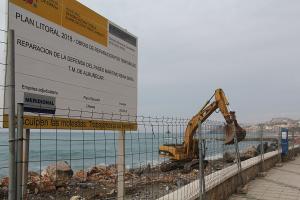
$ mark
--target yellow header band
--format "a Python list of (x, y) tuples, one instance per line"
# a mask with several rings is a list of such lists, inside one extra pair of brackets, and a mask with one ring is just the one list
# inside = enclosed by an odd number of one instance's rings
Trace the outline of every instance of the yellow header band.
[(75, 0), (53, 0), (49, 1), (33, 0), (10, 0), (10, 2), (39, 16), (44, 18), (65, 28), (75, 32), (92, 40), (107, 47), (108, 43), (108, 20)]
[[(100, 120), (93, 120), (81, 119), (69, 118), (71, 119), (66, 118), (62, 118), (53, 116), (54, 117), (36, 116), (24, 116), (24, 129), (61, 129), (84, 130), (118, 130), (133, 131), (137, 130), (137, 123), (131, 122), (119, 122)], [(8, 116), (6, 113), (3, 118), (3, 126), (4, 128), (8, 128)]]

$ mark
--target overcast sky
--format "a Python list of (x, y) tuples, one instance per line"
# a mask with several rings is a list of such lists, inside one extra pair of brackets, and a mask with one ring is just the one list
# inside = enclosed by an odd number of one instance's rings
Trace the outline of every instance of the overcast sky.
[[(237, 111), (237, 116), (241, 122), (252, 122), (265, 121), (275, 117), (289, 117), (300, 119), (300, 0), (285, 1), (281, 0), (190, 0), (186, 1), (172, 0), (147, 1), (135, 0), (79, 0), (84, 4), (137, 36), (139, 40), (139, 72), (138, 95), (138, 112), (143, 115), (189, 117), (196, 113), (206, 100), (211, 96), (215, 89), (219, 87), (223, 88), (231, 104), (231, 108)], [(3, 17), (1, 17), (0, 27), (5, 27)], [(0, 5), (2, 15), (4, 6)]]

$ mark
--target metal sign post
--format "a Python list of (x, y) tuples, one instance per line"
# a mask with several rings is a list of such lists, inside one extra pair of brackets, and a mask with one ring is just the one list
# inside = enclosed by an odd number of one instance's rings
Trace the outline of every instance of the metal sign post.
[(22, 177), (23, 167), (22, 160), (23, 152), (23, 120), (24, 108), (23, 104), (19, 104), (21, 103), (17, 104), (17, 138), (18, 136), (17, 144), (17, 200), (19, 200), (23, 199), (22, 196)]
[(119, 134), (118, 144), (118, 148), (117, 167), (117, 171), (118, 175), (117, 186), (118, 190), (117, 193), (117, 199), (119, 200), (123, 200), (125, 196), (125, 185), (124, 181), (125, 169), (125, 132), (123, 129)]
[(7, 68), (6, 73), (7, 71), (6, 77), (7, 81), (7, 97), (9, 128), (9, 182), (9, 187), (8, 200), (12, 200), (16, 199), (16, 165), (15, 142), (15, 50), (14, 45), (15, 41), (14, 34), (14, 30), (9, 30), (8, 33), (7, 59)]

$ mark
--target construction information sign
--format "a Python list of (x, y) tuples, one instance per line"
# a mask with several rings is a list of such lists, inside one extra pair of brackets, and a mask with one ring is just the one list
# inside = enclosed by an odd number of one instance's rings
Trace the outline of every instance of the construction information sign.
[[(137, 64), (138, 46), (136, 37), (78, 2), (74, 0), (9, 0), (9, 29), (15, 30), (15, 57), (16, 103), (24, 103), (25, 115), (24, 123), (25, 128), (39, 128), (82, 129), (86, 130), (93, 129), (135, 129), (134, 117), (137, 113)], [(120, 116), (126, 116), (126, 123), (121, 122)], [(8, 99), (6, 94), (4, 101), (6, 107)], [(7, 128), (7, 122), (2, 125)], [(7, 118), (6, 112), (3, 118)]]

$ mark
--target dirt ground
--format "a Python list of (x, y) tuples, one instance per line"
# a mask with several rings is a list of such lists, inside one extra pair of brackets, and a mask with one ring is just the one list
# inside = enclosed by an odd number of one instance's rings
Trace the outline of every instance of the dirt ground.
[[(29, 173), (28, 192), (28, 198), (34, 200), (56, 199), (57, 200), (68, 200), (74, 196), (79, 196), (86, 200), (99, 199), (116, 199), (117, 191), (116, 187), (117, 183), (117, 171), (115, 166), (96, 166), (86, 172), (81, 170), (74, 173), (72, 177), (62, 185), (58, 187), (48, 179), (43, 178), (38, 174), (34, 172)], [(125, 185), (126, 195), (125, 199), (137, 200), (140, 199), (155, 199), (165, 195), (197, 179), (199, 170), (195, 169), (187, 173), (180, 169), (174, 170), (167, 172), (162, 172), (158, 166), (154, 167), (147, 166), (140, 168), (127, 170), (125, 174)], [(209, 161), (209, 163), (205, 170), (206, 175), (232, 164), (220, 160)], [(0, 188), (0, 199), (7, 199), (7, 190), (6, 183), (2, 180)]]

